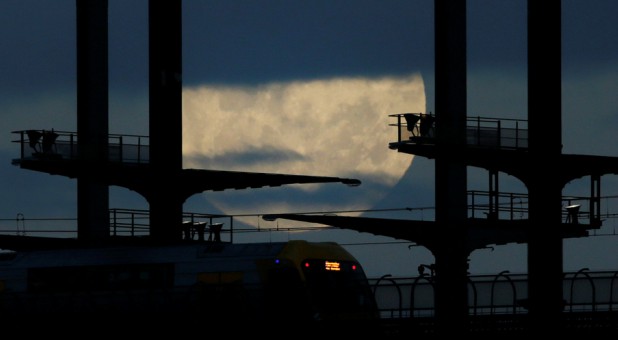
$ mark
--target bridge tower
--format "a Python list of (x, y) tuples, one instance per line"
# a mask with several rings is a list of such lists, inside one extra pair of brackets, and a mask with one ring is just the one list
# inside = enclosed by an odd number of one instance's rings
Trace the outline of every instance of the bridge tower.
[[(435, 313), (438, 331), (466, 333), (468, 324), (467, 259), (472, 251), (496, 244), (519, 243), (528, 244), (528, 300), (521, 303), (527, 308), (529, 325), (535, 329), (553, 331), (559, 330), (563, 301), (563, 238), (588, 237), (588, 230), (601, 228), (599, 204), (600, 175), (618, 172), (618, 158), (562, 154), (561, 113), (561, 0), (528, 1), (528, 121), (467, 117), (466, 88), (466, 0), (435, 0), (435, 115), (423, 113), (390, 114), (396, 119), (397, 141), (389, 144), (390, 149), (435, 160), (435, 221), (426, 221), (289, 214), (268, 216), (323, 224), (412, 241), (429, 249), (435, 257)], [(590, 174), (592, 181), (588, 222), (580, 223), (576, 216), (563, 223), (562, 190), (569, 181)], [(526, 185), (528, 205), (523, 213), (526, 218), (514, 219), (512, 212), (502, 211), (499, 205), (498, 175), (501, 171), (515, 177)], [(484, 218), (475, 216), (475, 205), (468, 202), (467, 166), (486, 169), (489, 174), (490, 189)]]
[(93, 1), (85, 0), (76, 0), (77, 36), (77, 138), (79, 157), (84, 160), (83, 164), (85, 171), (77, 179), (78, 213), (78, 238), (87, 241), (103, 240), (107, 239), (110, 233), (109, 220), (109, 189), (107, 185), (97, 180), (96, 175), (99, 171), (98, 166), (107, 160), (108, 140), (108, 0)]
[[(132, 190), (143, 196), (149, 202), (150, 238), (158, 243), (183, 241), (183, 204), (191, 195), (207, 191), (269, 187), (291, 184), (340, 182), (349, 186), (358, 186), (361, 182), (357, 179), (322, 176), (198, 169), (183, 169), (182, 160), (182, 0), (148, 0), (149, 38), (149, 136), (126, 136), (138, 139), (133, 145), (124, 141), (125, 135), (109, 135), (108, 116), (108, 0), (76, 0), (77, 18), (77, 111), (78, 129), (77, 133), (63, 131), (35, 130), (15, 131), (20, 137), (21, 154), (12, 163), (26, 169), (74, 178), (78, 183), (78, 222), (77, 239), (90, 244), (110, 241), (111, 235), (109, 208), (109, 185), (116, 185)], [(48, 145), (50, 149), (43, 152), (38, 140), (43, 135), (43, 146)], [(54, 135), (47, 143), (45, 137)]]

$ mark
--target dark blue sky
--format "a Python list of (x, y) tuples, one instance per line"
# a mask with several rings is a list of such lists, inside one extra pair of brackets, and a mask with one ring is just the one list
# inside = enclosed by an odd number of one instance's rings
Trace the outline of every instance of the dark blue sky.
[[(210, 83), (248, 85), (268, 82), (343, 76), (366, 76), (371, 77), (421, 72), (428, 78), (433, 72), (433, 0), (399, 1), (219, 1), (184, 0), (183, 7), (184, 84), (189, 85)], [(7, 81), (0, 82), (0, 89), (4, 95), (24, 95), (29, 92), (54, 91), (75, 88), (75, 1), (6, 0), (0, 6), (2, 61), (1, 71)], [(525, 0), (508, 0), (502, 1), (477, 0), (468, 2), (468, 65), (472, 76), (475, 71), (516, 72), (525, 75), (526, 59)], [(614, 1), (565, 1), (563, 5), (563, 65), (566, 73), (581, 76), (613, 64), (618, 57), (617, 46), (618, 32), (613, 18), (618, 6)], [(110, 81), (113, 89), (143, 93), (147, 82), (147, 0), (123, 1), (110, 0), (109, 4), (110, 32)]]
[[(426, 112), (433, 110), (433, 0), (351, 0), (319, 1), (249, 0), (217, 1), (183, 0), (183, 84), (191, 88), (226, 86), (253, 88), (274, 83), (305, 82), (344, 78), (375, 79), (388, 78), (401, 79), (417, 73), (424, 77), (427, 100)], [(68, 179), (20, 170), (9, 164), (19, 151), (11, 141), (11, 130), (55, 128), (65, 130), (75, 130), (76, 55), (75, 44), (75, 0), (3, 0), (0, 4), (0, 115), (3, 122), (0, 134), (1, 196), (0, 218), (13, 218), (17, 212), (26, 212), (28, 216), (75, 215), (75, 183)], [(615, 129), (618, 123), (618, 100), (614, 90), (618, 87), (618, 25), (615, 20), (618, 2), (611, 0), (563, 0), (563, 128), (564, 152), (617, 156)], [(473, 116), (525, 119), (527, 114), (526, 21), (526, 0), (468, 0), (468, 115)], [(115, 123), (110, 132), (147, 134), (148, 34), (146, 0), (109, 0), (110, 116)], [(319, 195), (355, 202), (369, 191), (389, 190), (376, 207), (426, 206), (433, 204), (433, 163), (417, 157), (396, 188), (388, 188), (368, 175), (358, 192), (345, 192), (329, 186), (311, 195), (310, 199), (327, 201)], [(486, 179), (482, 171), (471, 170), (470, 189), (486, 190)], [(290, 190), (267, 193), (281, 199), (302, 201), (308, 198)], [(228, 199), (247, 204), (260, 197), (239, 193)], [(201, 198), (190, 201), (198, 207), (209, 207)], [(604, 194), (613, 195), (618, 188), (604, 186)], [(129, 199), (114, 196), (116, 205), (128, 203)], [(384, 112), (384, 125), (389, 123), (388, 112)], [(517, 272), (521, 260), (514, 265)]]

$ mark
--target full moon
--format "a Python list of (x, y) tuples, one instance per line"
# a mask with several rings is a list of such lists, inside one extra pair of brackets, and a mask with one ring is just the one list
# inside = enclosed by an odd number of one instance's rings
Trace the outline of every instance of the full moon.
[(203, 194), (209, 202), (225, 213), (234, 214), (259, 211), (265, 213), (310, 211), (314, 209), (328, 210), (367, 209), (381, 199), (401, 178), (411, 163), (411, 156), (388, 149), (388, 143), (397, 140), (397, 128), (388, 124), (395, 123), (388, 114), (407, 112), (424, 112), (426, 103), (422, 77), (417, 74), (402, 78), (340, 78), (282, 83), (271, 83), (253, 87), (204, 86), (183, 89), (183, 168), (191, 168), (354, 178), (361, 179), (362, 185), (351, 189), (337, 183), (291, 185), (282, 187), (236, 190)]

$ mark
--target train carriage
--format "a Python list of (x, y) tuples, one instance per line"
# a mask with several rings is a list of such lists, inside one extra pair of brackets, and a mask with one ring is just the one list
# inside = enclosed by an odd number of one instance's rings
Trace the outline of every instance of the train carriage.
[(142, 245), (49, 249), (6, 252), (0, 256), (0, 315), (75, 314), (105, 313), (109, 315), (182, 315), (217, 320), (277, 320), (319, 322), (353, 320), (376, 320), (378, 316), (376, 304), (363, 269), (356, 259), (340, 245), (330, 242), (311, 242), (296, 240), (285, 242), (236, 244), (220, 242), (185, 243), (169, 245)]

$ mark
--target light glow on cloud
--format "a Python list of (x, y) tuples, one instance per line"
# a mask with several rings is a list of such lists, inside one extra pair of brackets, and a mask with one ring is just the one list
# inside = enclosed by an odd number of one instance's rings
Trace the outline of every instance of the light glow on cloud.
[[(206, 86), (183, 89), (183, 146), (184, 168), (190, 168), (358, 178), (363, 182), (361, 186), (350, 190), (350, 200), (340, 199), (339, 205), (335, 206), (332, 199), (322, 201), (316, 196), (304, 200), (304, 207), (327, 205), (332, 208), (368, 209), (388, 192), (377, 192), (376, 188), (389, 189), (399, 181), (411, 163), (411, 155), (399, 153), (388, 148), (388, 143), (397, 140), (397, 128), (388, 125), (395, 122), (387, 114), (407, 112), (423, 112), (426, 106), (424, 84), (421, 76), (416, 74), (400, 78), (339, 78), (301, 82), (273, 83), (256, 87), (230, 87)], [(263, 193), (282, 188), (250, 190), (260, 192), (259, 200), (262, 207), (291, 209), (291, 199), (271, 198)], [(304, 184), (296, 186), (299, 191), (309, 192), (325, 186), (339, 186), (338, 184)], [(217, 201), (221, 194), (205, 193), (210, 201), (221, 208), (233, 205)]]
[(360, 78), (321, 80), (316, 81), (270, 84), (254, 88), (236, 88), (204, 87), (185, 89), (183, 95), (183, 152), (186, 168), (196, 168), (334, 176), (353, 174), (380, 174), (387, 183), (394, 184), (402, 175), (410, 161), (410, 156), (403, 156), (388, 150), (388, 143), (396, 139), (396, 128), (389, 125), (388, 113), (424, 111), (425, 97), (422, 77), (416, 75), (405, 78), (364, 79)]

